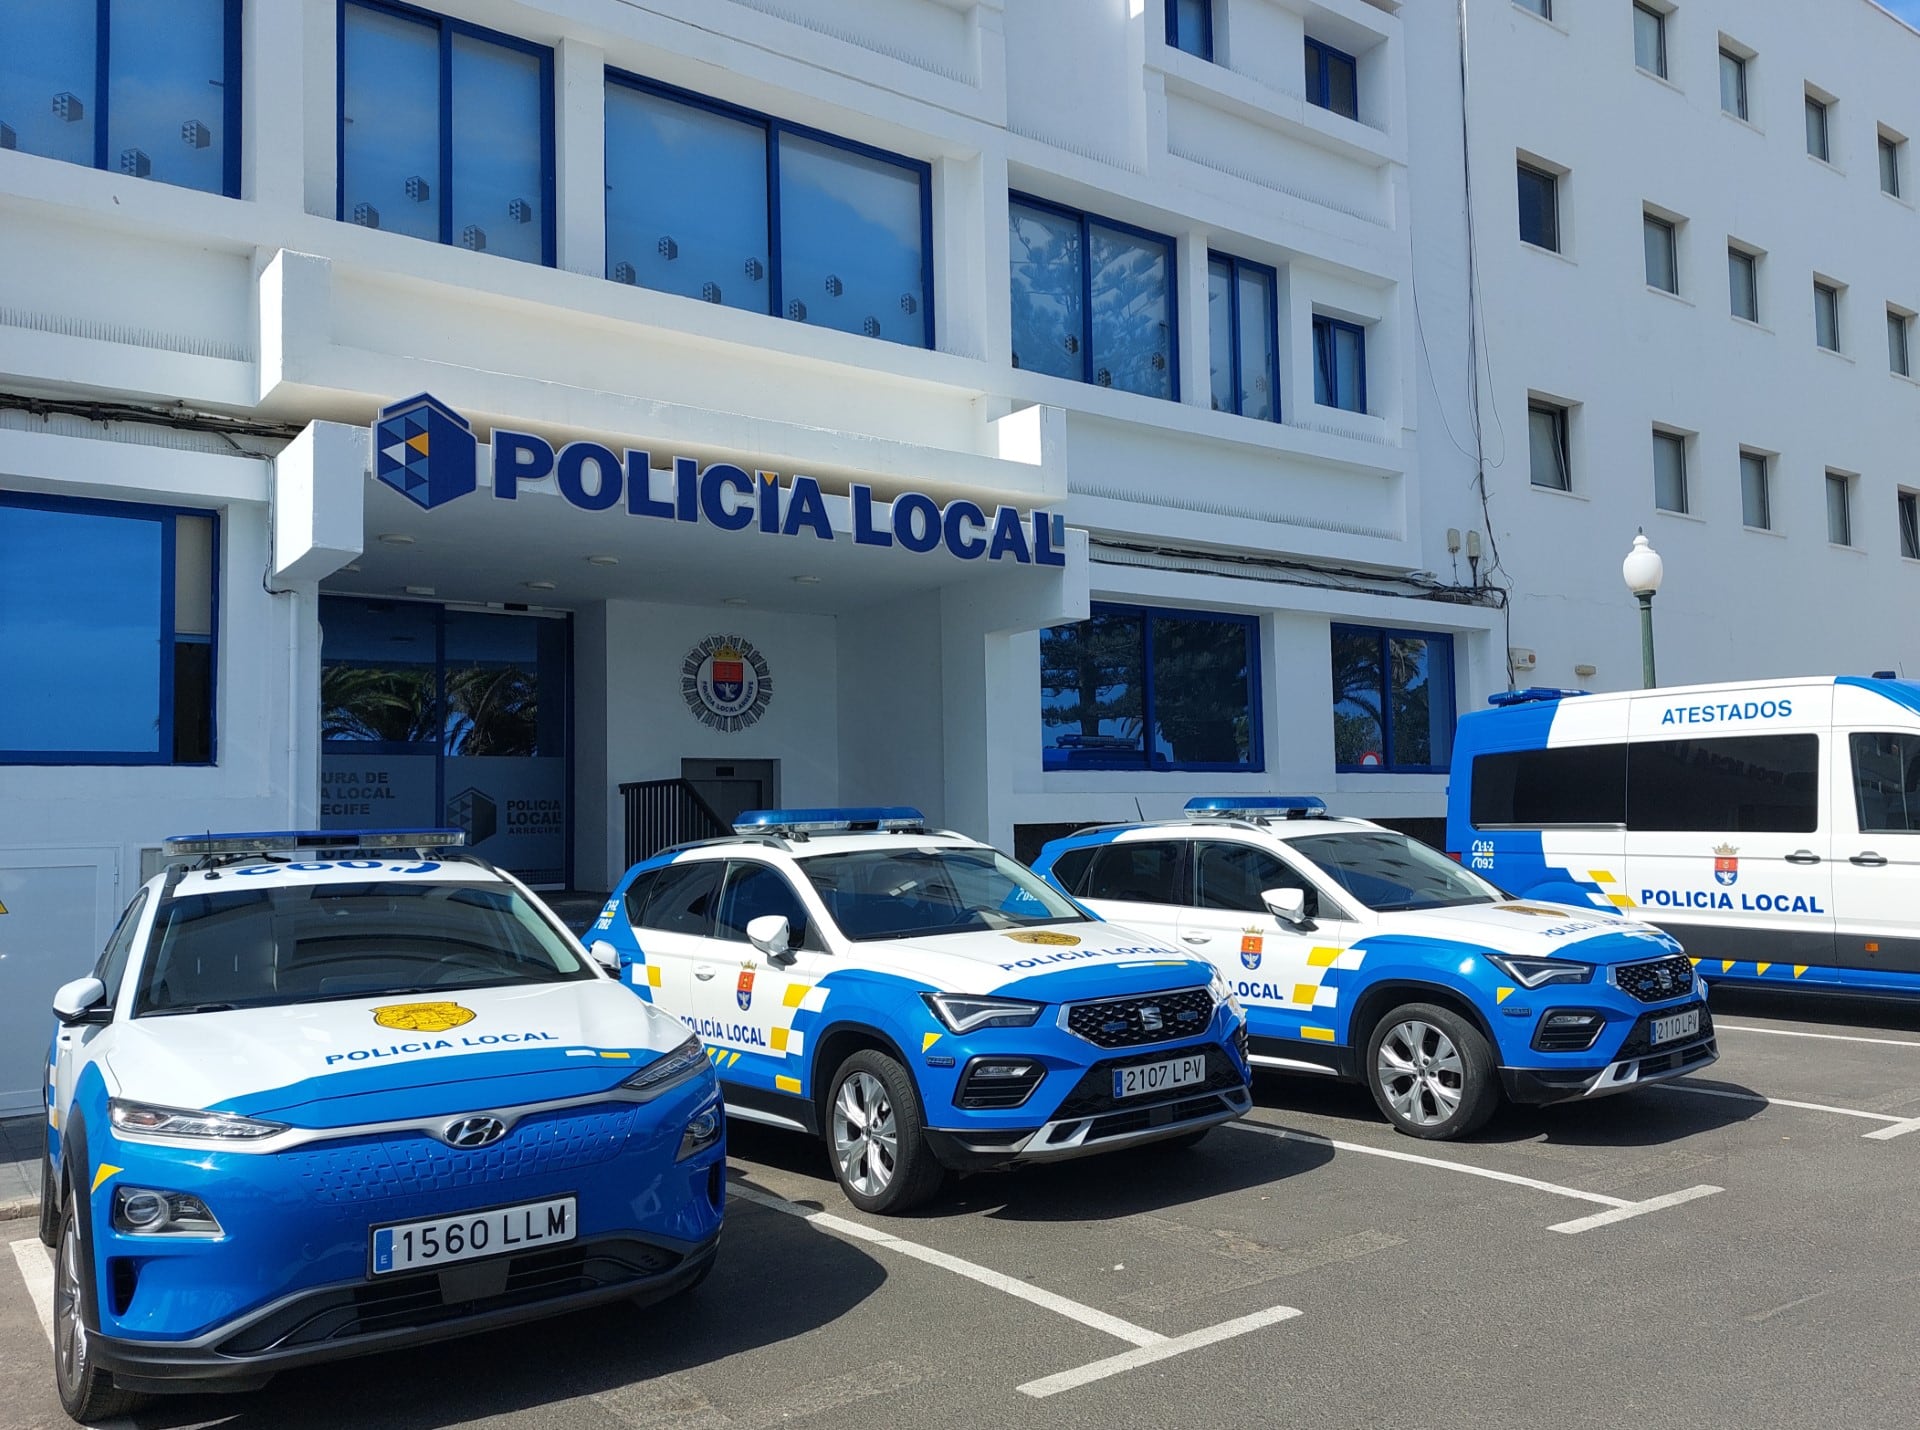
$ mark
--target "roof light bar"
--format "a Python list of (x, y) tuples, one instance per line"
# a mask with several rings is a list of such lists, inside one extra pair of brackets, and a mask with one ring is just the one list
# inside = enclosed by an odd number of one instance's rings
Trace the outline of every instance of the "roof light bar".
[(814, 808), (746, 811), (736, 817), (731, 826), (736, 833), (771, 833), (783, 831), (810, 833), (873, 831), (920, 831), (926, 827), (925, 816), (915, 808), (903, 806), (885, 807)]
[(1322, 817), (1328, 813), (1325, 801), (1313, 796), (1204, 796), (1190, 799), (1184, 807), (1188, 819), (1217, 817), (1268, 818), (1300, 819)]
[(168, 836), (163, 842), (165, 854), (171, 857), (292, 850), (339, 849), (383, 849), (464, 846), (467, 836), (463, 830), (441, 828), (414, 830), (331, 830), (231, 832)]
[(1529, 687), (1511, 691), (1498, 692), (1488, 697), (1488, 703), (1493, 706), (1503, 707), (1535, 702), (1554, 701), (1564, 698), (1587, 695), (1592, 692), (1581, 689), (1569, 689), (1546, 687)]

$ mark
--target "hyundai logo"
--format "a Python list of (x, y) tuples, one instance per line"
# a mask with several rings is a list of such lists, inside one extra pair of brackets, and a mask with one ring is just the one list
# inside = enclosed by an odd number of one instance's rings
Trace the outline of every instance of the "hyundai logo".
[(446, 1125), (441, 1135), (446, 1144), (454, 1148), (475, 1149), (491, 1145), (505, 1135), (506, 1126), (500, 1119), (489, 1116), (462, 1118)]
[(1143, 1005), (1138, 1012), (1143, 1030), (1150, 1032), (1157, 1032), (1163, 1029), (1163, 1020), (1160, 1008), (1156, 1005)]

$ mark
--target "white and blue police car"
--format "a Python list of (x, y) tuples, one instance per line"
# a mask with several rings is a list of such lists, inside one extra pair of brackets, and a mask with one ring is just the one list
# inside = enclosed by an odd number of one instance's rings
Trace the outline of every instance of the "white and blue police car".
[(1331, 817), (1317, 797), (1202, 797), (1188, 802), (1185, 819), (1088, 829), (1046, 845), (1034, 869), (1096, 912), (1210, 958), (1247, 1010), (1251, 1062), (1257, 1067), (1365, 1081), (1382, 1113), (1401, 1131), (1428, 1140), (1461, 1137), (1482, 1126), (1501, 1100), (1548, 1103), (1608, 1094), (1698, 1070), (1717, 1057), (1704, 986), (1677, 942), (1657, 928), (1593, 909), (1517, 900), (1423, 844), (1364, 820)]
[(1190, 1143), (1251, 1107), (1241, 1010), (1213, 968), (1162, 941), (1099, 921), (1011, 859), (965, 836), (930, 829), (915, 809), (888, 808), (751, 811), (735, 822), (736, 835), (670, 849), (631, 868), (587, 936), (597, 952), (616, 956), (637, 995), (688, 1019), (706, 1044), (733, 1117), (828, 1137), (833, 1170), (850, 1202), (868, 1212), (900, 1213), (934, 1194), (947, 1172), (1066, 1158), (1149, 1142)]
[(725, 1185), (723, 1113), (710, 1061), (683, 1022), (634, 1001), (515, 878), (458, 852), (458, 831), (329, 832), (194, 836), (166, 842), (177, 863), (138, 891), (91, 975), (58, 990), (48, 1080), (41, 1234), (55, 1254), (55, 1372), (62, 1405), (79, 1421), (119, 1414), (145, 1391), (255, 1388), (281, 1369), (459, 1335), (617, 1299), (656, 1300), (694, 1286), (710, 1268), (721, 1227)]

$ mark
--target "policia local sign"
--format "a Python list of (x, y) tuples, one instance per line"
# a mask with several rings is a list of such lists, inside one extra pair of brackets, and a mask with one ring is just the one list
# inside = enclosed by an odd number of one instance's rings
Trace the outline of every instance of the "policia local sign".
[[(784, 487), (774, 472), (674, 457), (670, 471), (654, 471), (650, 453), (630, 449), (620, 453), (593, 441), (574, 441), (557, 448), (537, 435), (495, 427), (490, 439), (495, 500), (516, 501), (521, 486), (551, 479), (566, 502), (584, 511), (608, 511), (621, 506), (631, 516), (829, 541), (840, 539), (829, 519), (826, 495), (815, 478), (796, 474)], [(848, 489), (854, 543), (924, 553), (943, 547), (956, 558), (1064, 567), (1064, 517), (1001, 505), (991, 512), (964, 498), (941, 505), (922, 493), (905, 493), (888, 502), (876, 501), (871, 487), (856, 483)], [(373, 427), (376, 478), (428, 510), (478, 490), (478, 442), (467, 419), (425, 393), (382, 409)]]

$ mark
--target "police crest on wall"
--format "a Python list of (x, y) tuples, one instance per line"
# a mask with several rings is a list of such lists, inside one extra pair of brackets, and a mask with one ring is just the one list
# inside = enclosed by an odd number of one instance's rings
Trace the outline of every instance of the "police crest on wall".
[(732, 634), (708, 636), (689, 651), (682, 664), (681, 691), (692, 715), (707, 727), (728, 733), (750, 728), (765, 714), (773, 690), (770, 669), (763, 655), (744, 638)]

